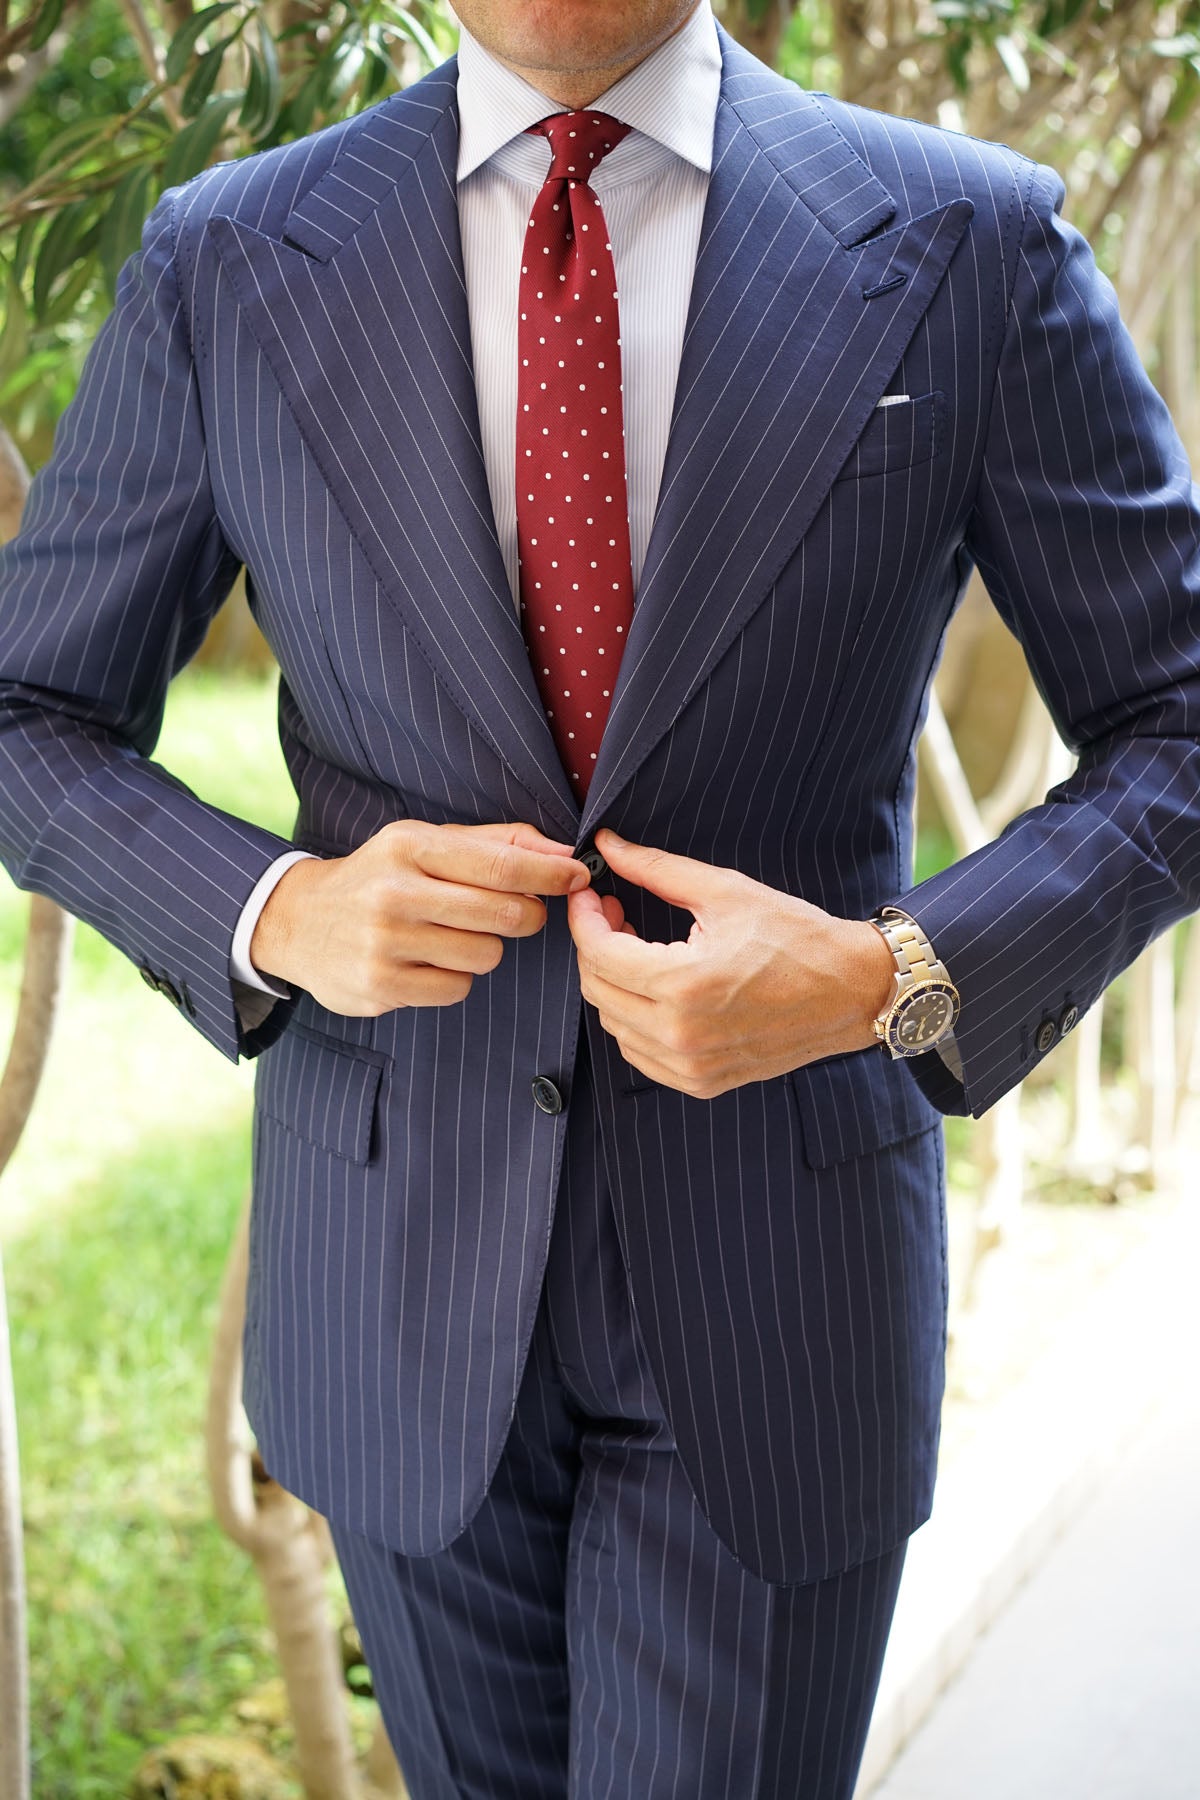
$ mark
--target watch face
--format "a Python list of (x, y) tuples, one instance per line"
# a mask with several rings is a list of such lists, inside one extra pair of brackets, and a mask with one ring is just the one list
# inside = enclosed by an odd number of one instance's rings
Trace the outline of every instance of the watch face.
[(920, 1054), (933, 1047), (953, 1025), (958, 1011), (957, 992), (947, 983), (931, 982), (923, 985), (904, 1000), (889, 1022), (887, 1036), (888, 1043), (894, 1055), (909, 1056)]

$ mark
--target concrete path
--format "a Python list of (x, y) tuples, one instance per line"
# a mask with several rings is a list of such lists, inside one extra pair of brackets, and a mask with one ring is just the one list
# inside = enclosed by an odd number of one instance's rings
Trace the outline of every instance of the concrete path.
[[(1188, 1321), (1173, 1343), (1170, 1364), (1154, 1368), (1153, 1405), (1115, 1463), (1097, 1477), (1092, 1494), (972, 1649), (960, 1674), (951, 1682), (871, 1794), (873, 1800), (1200, 1800), (1200, 1303), (1200, 1267), (1192, 1265), (1182, 1286), (1189, 1291)], [(1177, 1308), (1178, 1290), (1163, 1301)]]

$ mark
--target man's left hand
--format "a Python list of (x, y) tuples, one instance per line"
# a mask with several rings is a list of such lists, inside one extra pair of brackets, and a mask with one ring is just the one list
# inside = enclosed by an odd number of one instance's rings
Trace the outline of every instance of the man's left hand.
[(648, 942), (638, 937), (615, 896), (599, 896), (590, 888), (568, 896), (568, 916), (581, 970), (582, 990), (628, 1061), (649, 1078), (697, 1098), (710, 1099), (748, 1082), (765, 1080), (822, 1057), (866, 1047), (875, 1041), (871, 1022), (888, 1002), (896, 969), (882, 936), (867, 922), (838, 918), (809, 903), (731, 870), (627, 842), (608, 830), (599, 831), (595, 843), (615, 874), (692, 913), (695, 922), (686, 941)]

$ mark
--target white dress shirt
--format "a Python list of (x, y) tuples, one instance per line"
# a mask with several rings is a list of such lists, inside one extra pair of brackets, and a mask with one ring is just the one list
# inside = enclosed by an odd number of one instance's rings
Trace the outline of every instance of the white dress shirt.
[[(620, 295), (623, 396), (634, 596), (647, 550), (665, 456), (710, 169), (722, 60), (709, 0), (701, 0), (683, 27), (591, 105), (633, 128), (597, 169), (592, 184), (606, 216)], [(526, 127), (565, 109), (502, 65), (463, 29), (458, 54), (459, 153), (457, 171), (460, 226), (484, 462), (501, 551), (516, 605), (518, 591), (515, 492), (518, 308), (521, 253), (531, 205), (548, 172), (552, 152), (546, 138), (527, 135)], [(243, 1029), (253, 1029), (288, 988), (261, 976), (250, 963), (249, 946), (260, 913), (281, 875), (307, 852), (292, 851), (269, 865), (242, 910), (232, 944), (231, 969)]]

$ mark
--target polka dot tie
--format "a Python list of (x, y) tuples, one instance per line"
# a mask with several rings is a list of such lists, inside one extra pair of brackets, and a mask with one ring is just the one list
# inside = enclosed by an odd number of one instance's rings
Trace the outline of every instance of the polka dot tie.
[(533, 205), (525, 238), (519, 295), (516, 505), (522, 622), (543, 704), (575, 795), (582, 805), (596, 760), (633, 608), (622, 402), (618, 300), (613, 258), (601, 204), (589, 185), (589, 176), (630, 127), (588, 110), (552, 116), (529, 129), (548, 138), (553, 154), (550, 172)]

